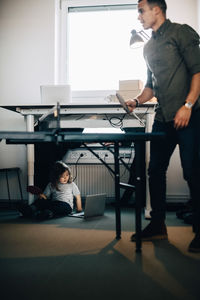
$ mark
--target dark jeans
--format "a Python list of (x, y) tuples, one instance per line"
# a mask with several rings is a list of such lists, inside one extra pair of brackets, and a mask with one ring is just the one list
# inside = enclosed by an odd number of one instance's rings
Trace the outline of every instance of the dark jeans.
[(38, 199), (34, 201), (33, 205), (36, 206), (37, 210), (43, 210), (48, 209), (52, 211), (54, 215), (54, 216), (58, 216), (67, 215), (72, 212), (71, 206), (68, 203), (60, 201), (55, 201), (42, 199)]
[(153, 125), (152, 132), (165, 132), (166, 136), (165, 140), (152, 141), (150, 148), (150, 160), (148, 172), (149, 178), (149, 186), (152, 210), (151, 214), (152, 218), (158, 220), (165, 219), (166, 199), (166, 174), (170, 159), (177, 144), (179, 145), (179, 148), (181, 163), (183, 170), (183, 176), (188, 184), (195, 214), (195, 224), (200, 225), (200, 110), (193, 112), (188, 126), (185, 128), (177, 130), (174, 127), (174, 121), (165, 123), (155, 120)]

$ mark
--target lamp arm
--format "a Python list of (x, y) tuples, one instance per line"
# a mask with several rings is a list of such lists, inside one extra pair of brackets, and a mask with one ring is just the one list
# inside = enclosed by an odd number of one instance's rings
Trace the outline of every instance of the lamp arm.
[(150, 37), (147, 33), (142, 30), (138, 33), (142, 34), (140, 35), (147, 40), (151, 39), (150, 38)]

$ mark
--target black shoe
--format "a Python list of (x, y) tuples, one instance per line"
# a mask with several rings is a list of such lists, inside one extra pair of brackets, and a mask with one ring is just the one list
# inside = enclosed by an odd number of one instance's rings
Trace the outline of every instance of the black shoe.
[(188, 249), (189, 252), (198, 253), (200, 253), (200, 234), (196, 234), (194, 238), (191, 242)]
[[(166, 226), (164, 222), (160, 222), (152, 221), (142, 230), (141, 235), (141, 239), (145, 241), (158, 240), (168, 239), (167, 230)], [(134, 242), (136, 241), (136, 234), (133, 234), (131, 237), (131, 241)]]

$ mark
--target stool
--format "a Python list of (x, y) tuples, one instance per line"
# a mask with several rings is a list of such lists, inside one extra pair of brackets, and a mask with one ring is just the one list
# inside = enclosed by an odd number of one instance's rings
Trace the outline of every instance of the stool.
[(20, 168), (16, 167), (12, 168), (6, 168), (0, 169), (0, 173), (5, 173), (6, 175), (7, 187), (9, 202), (11, 201), (10, 194), (9, 184), (8, 177), (8, 173), (11, 172), (16, 172), (17, 174), (18, 181), (20, 193), (21, 195), (21, 200), (23, 201), (22, 187), (21, 184), (19, 172), (20, 172)]

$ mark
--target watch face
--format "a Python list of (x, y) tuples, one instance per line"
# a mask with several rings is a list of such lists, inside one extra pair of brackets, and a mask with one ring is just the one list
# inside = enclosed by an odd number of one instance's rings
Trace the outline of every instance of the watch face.
[(185, 105), (187, 108), (192, 108), (193, 104), (190, 102), (186, 102)]

